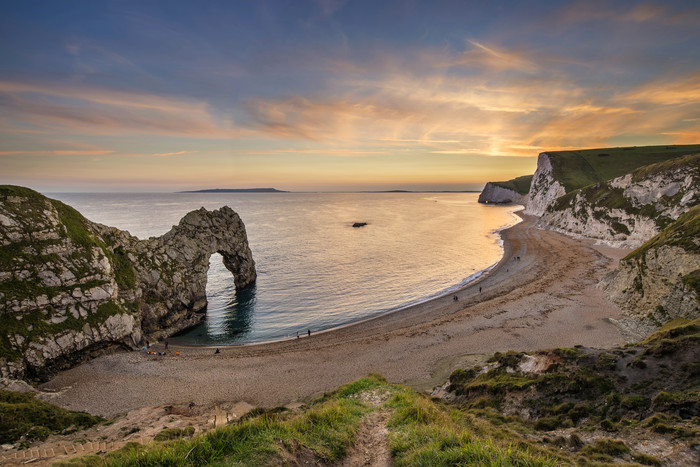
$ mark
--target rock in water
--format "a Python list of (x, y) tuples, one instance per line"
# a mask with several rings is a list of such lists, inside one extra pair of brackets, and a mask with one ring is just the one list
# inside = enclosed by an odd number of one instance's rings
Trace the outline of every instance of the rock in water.
[(125, 231), (91, 222), (71, 207), (26, 188), (13, 186), (0, 186), (0, 330), (0, 376), (13, 378), (46, 379), (53, 373), (113, 347), (138, 348), (146, 340), (155, 341), (198, 323), (205, 318), (207, 273), (211, 254), (220, 253), (227, 269), (232, 272), (237, 290), (256, 282), (256, 272), (244, 225), (238, 215), (227, 206), (211, 212), (203, 208), (189, 213), (164, 236), (140, 240)]

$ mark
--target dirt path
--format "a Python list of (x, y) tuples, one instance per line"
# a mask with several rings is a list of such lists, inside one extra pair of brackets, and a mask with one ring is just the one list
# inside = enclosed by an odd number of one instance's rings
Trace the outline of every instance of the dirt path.
[(388, 433), (387, 422), (389, 415), (388, 411), (379, 410), (371, 413), (367, 416), (359, 429), (353, 446), (348, 452), (347, 457), (339, 465), (342, 467), (361, 467), (365, 466), (382, 467), (388, 467), (392, 465), (390, 452), (387, 437)]
[[(409, 383), (417, 389), (429, 389), (436, 381), (443, 382), (463, 355), (490, 353), (515, 349), (526, 351), (579, 344), (594, 347), (610, 347), (624, 342), (618, 330), (607, 319), (619, 316), (619, 309), (607, 301), (595, 286), (602, 276), (614, 267), (624, 251), (596, 248), (589, 243), (552, 232), (535, 229), (532, 218), (525, 217), (525, 222), (503, 232), (505, 254), (501, 263), (477, 281), (457, 292), (457, 301), (450, 295), (340, 329), (282, 342), (225, 348), (215, 356), (213, 349), (171, 346), (167, 357), (153, 357), (141, 352), (121, 352), (101, 357), (62, 373), (41, 388), (56, 391), (50, 401), (64, 407), (109, 417), (142, 407), (178, 403), (210, 404), (225, 401), (244, 401), (254, 406), (276, 406), (309, 399), (372, 372), (380, 373), (393, 383)], [(180, 356), (171, 355), (177, 349)]]

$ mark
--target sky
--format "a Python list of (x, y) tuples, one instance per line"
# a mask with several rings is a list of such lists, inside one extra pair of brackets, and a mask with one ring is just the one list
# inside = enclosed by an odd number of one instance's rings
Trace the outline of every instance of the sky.
[(412, 1), (347, 0), (69, 1), (4, 0), (0, 20), (0, 183), (27, 186), (43, 192), (163, 192), (194, 189), (271, 187), (294, 191), (391, 190), (480, 190), (484, 183), (534, 173), (538, 153), (549, 150), (641, 145), (700, 143), (700, 2), (693, 1)]

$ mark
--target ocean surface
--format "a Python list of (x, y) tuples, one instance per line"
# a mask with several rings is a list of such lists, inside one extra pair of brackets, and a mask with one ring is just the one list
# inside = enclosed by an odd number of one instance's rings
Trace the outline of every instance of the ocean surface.
[[(276, 340), (335, 327), (408, 306), (451, 291), (474, 279), (501, 259), (502, 251), (498, 230), (517, 223), (516, 207), (478, 205), (475, 193), (313, 193), (79, 194), (48, 194), (74, 207), (90, 220), (122, 229), (142, 239), (164, 234), (188, 212), (203, 207), (211, 210), (227, 205), (238, 212), (245, 224), (258, 275), (256, 286), (236, 292), (232, 276), (225, 268), (220, 254), (211, 255), (207, 286), (208, 306), (206, 320), (198, 326), (170, 340), (184, 344), (209, 345), (228, 345)], [(367, 222), (365, 227), (353, 228), (354, 222)]]

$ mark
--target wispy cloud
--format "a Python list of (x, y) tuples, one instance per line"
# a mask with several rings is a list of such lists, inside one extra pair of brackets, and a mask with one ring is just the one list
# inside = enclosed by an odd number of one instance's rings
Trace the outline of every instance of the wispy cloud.
[(182, 151), (175, 152), (159, 153), (153, 154), (150, 156), (157, 157), (167, 157), (186, 154), (198, 153), (200, 151), (194, 150), (184, 150)]
[(51, 83), (31, 83), (11, 81), (0, 81), (0, 95), (3, 99), (0, 105), (0, 117), (2, 126), (22, 126), (37, 131), (60, 133), (121, 134), (125, 132), (136, 133), (195, 136), (210, 138), (225, 138), (231, 136), (230, 121), (217, 122), (210, 112), (207, 102), (154, 95), (146, 93), (88, 86), (76, 86)]
[(506, 50), (495, 45), (487, 44), (473, 40), (467, 40), (472, 47), (461, 54), (455, 59), (445, 64), (451, 66), (456, 66), (458, 65), (476, 67), (485, 67), (500, 70), (512, 69), (529, 72), (535, 72), (539, 69), (537, 63), (530, 59), (525, 53), (512, 50)]
[(17, 155), (23, 155), (21, 154), (30, 155), (53, 156), (96, 156), (113, 154), (116, 151), (110, 150), (11, 150), (7, 151), (0, 151), (0, 156)]

